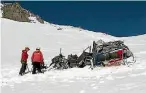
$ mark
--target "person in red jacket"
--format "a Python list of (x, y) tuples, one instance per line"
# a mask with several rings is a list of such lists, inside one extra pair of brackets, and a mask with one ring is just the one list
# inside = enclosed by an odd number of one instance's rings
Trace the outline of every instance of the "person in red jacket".
[(26, 69), (28, 56), (27, 52), (30, 50), (29, 47), (25, 47), (25, 48), (26, 49), (22, 50), (21, 59), (21, 63), (22, 65), (20, 70), (19, 75), (23, 75), (24, 74)]
[(31, 59), (33, 67), (33, 69), (32, 74), (36, 74), (36, 70), (38, 70), (39, 73), (42, 73), (41, 68), (41, 64), (45, 63), (43, 62), (44, 58), (43, 60), (43, 55), (41, 51), (40, 52), (40, 48), (36, 48), (36, 51), (33, 52)]

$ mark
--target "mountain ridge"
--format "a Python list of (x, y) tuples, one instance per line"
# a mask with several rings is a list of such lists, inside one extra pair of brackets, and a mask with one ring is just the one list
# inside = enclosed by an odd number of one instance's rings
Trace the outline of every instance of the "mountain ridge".
[(5, 3), (1, 4), (2, 18), (5, 18), (10, 19), (15, 21), (24, 22), (36, 23), (40, 23), (44, 24), (46, 22), (39, 16), (34, 14), (28, 10), (25, 9), (17, 2), (13, 3)]

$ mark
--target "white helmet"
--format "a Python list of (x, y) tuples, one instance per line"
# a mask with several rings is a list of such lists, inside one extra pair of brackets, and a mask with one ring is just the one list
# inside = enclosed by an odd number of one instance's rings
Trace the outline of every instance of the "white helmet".
[(40, 50), (40, 47), (37, 47), (36, 50)]

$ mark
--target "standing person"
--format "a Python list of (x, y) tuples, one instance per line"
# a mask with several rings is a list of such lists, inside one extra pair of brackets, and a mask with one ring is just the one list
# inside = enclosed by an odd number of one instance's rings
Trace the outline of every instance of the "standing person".
[(36, 51), (34, 51), (31, 58), (32, 62), (33, 68), (32, 74), (36, 74), (36, 68), (40, 74), (41, 72), (42, 74), (41, 68), (41, 64), (45, 63), (43, 62), (44, 58), (43, 60), (43, 55), (41, 51), (40, 52), (40, 48), (36, 48)]
[(29, 47), (25, 47), (25, 48), (26, 49), (22, 50), (21, 61), (22, 66), (21, 67), (19, 74), (20, 75), (22, 76), (25, 72), (27, 64), (28, 54), (26, 53), (30, 50)]

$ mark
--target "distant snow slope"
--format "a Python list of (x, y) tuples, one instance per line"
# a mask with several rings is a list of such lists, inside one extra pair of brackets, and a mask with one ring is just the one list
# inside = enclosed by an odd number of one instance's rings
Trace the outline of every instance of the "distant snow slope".
[(41, 49), (43, 52), (46, 60), (53, 57), (59, 53), (59, 49), (62, 48), (62, 50), (63, 54), (67, 56), (68, 54), (73, 53), (79, 53), (83, 51), (86, 47), (92, 44), (93, 40), (97, 40), (102, 39), (106, 41), (113, 40), (117, 39), (116, 38), (111, 36), (105, 35), (102, 33), (98, 33), (86, 31), (87, 30), (79, 31), (79, 30), (75, 28), (71, 28), (63, 26), (63, 30), (57, 30), (58, 27), (54, 27), (53, 25), (47, 24), (36, 24), (19, 22), (13, 21), (6, 19), (2, 19), (2, 51), (3, 57), (2, 61), (6, 63), (13, 64), (19, 64), (21, 52), (22, 49), (26, 46), (30, 47), (31, 51), (30, 50), (30, 54), (34, 51), (36, 47), (41, 47)]
[[(22, 22), (18, 22), (6, 19), (1, 18), (1, 30), (2, 36), (1, 34), (2, 42), (1, 40), (2, 46), (1, 44), (2, 61), (1, 59), (2, 65), (1, 71), (2, 73), (1, 85), (2, 87), (2, 93), (60, 93), (118, 93), (145, 93), (146, 91), (146, 47), (146, 35), (130, 37), (119, 38), (108, 35), (101, 33), (97, 33), (77, 28), (69, 26), (61, 26), (48, 23), (49, 24), (30, 23)], [(53, 57), (59, 54), (59, 49), (62, 48), (62, 53), (66, 56), (71, 53), (79, 55), (87, 46), (91, 45), (94, 40), (96, 41), (100, 39), (107, 41), (111, 41), (120, 39), (125, 41), (125, 42), (130, 48), (134, 53), (137, 59), (137, 61), (133, 66), (129, 67), (125, 66), (115, 67), (107, 67), (103, 68), (99, 67), (91, 71), (88, 67), (82, 68), (75, 68), (66, 70), (58, 71), (49, 71), (42, 74), (32, 75), (30, 73), (22, 77), (17, 75), (21, 66), (20, 62), (20, 58), (22, 49), (26, 46), (30, 47), (29, 56), (29, 68), (31, 68), (30, 58), (32, 54), (36, 47), (40, 47), (44, 55), (45, 63), (48, 65)], [(62, 28), (62, 30), (57, 30), (58, 28)]]

